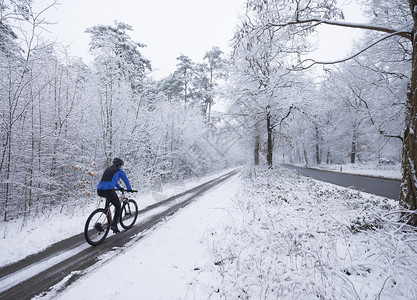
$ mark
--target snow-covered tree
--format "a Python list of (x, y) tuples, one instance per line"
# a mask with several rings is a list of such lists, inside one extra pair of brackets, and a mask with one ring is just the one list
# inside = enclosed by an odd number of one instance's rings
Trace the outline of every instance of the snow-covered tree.
[[(270, 27), (280, 31), (284, 30), (291, 34), (301, 34), (306, 36), (316, 30), (317, 26), (322, 24), (352, 28), (360, 28), (378, 33), (377, 38), (374, 42), (349, 58), (355, 57), (375, 45), (385, 40), (399, 37), (407, 43), (400, 42), (408, 49), (412, 48), (411, 80), (407, 95), (406, 114), (406, 127), (404, 131), (403, 154), (403, 173), (401, 193), (401, 202), (412, 211), (417, 210), (417, 178), (416, 174), (417, 152), (417, 141), (415, 137), (417, 122), (417, 95), (415, 91), (417, 86), (417, 40), (413, 37), (417, 29), (417, 1), (412, 0), (406, 1), (381, 1), (367, 0), (363, 1), (369, 8), (372, 15), (371, 24), (360, 24), (343, 21), (343, 15), (335, 0), (318, 0), (314, 1), (304, 0), (289, 1), (285, 0), (266, 1), (260, 0), (247, 0), (248, 9), (258, 12), (263, 14), (262, 23), (258, 25), (256, 31), (261, 35), (265, 34)], [(294, 66), (295, 70), (302, 70), (323, 63), (308, 59)], [(417, 224), (417, 214), (413, 213), (411, 222), (415, 225)]]
[(135, 98), (135, 95), (143, 88), (142, 83), (146, 70), (150, 70), (150, 64), (149, 60), (145, 59), (139, 51), (145, 45), (133, 41), (127, 32), (132, 30), (131, 26), (120, 22), (115, 22), (115, 26), (105, 26), (101, 25), (92, 27), (86, 30), (91, 36), (90, 49), (94, 56), (95, 78), (94, 84), (97, 88), (96, 96), (100, 102), (97, 108), (100, 112), (100, 117), (99, 121), (101, 125), (102, 135), (103, 151), (108, 165), (115, 153), (116, 144), (121, 141), (120, 138), (123, 134), (123, 129), (120, 125), (120, 121), (124, 119), (127, 109), (129, 106), (128, 99)]
[(231, 94), (234, 102), (233, 109), (249, 117), (249, 127), (253, 129), (252, 134), (254, 147), (254, 161), (255, 165), (259, 163), (259, 156), (261, 149), (261, 133), (266, 132), (266, 161), (271, 168), (273, 164), (273, 155), (277, 134), (281, 132), (283, 123), (288, 117), (298, 101), (302, 98), (303, 91), (309, 91), (308, 82), (303, 75), (288, 72), (288, 68), (305, 50), (305, 42), (297, 36), (290, 36), (269, 28), (264, 29), (263, 35), (258, 34), (257, 29), (264, 17), (261, 11), (253, 10), (248, 10), (247, 18), (236, 33), (234, 39), (234, 50), (232, 58), (232, 65), (229, 77)]
[(211, 121), (211, 112), (213, 101), (213, 96), (214, 98), (213, 92), (215, 84), (216, 84), (215, 79), (220, 78), (224, 76), (224, 71), (222, 72), (225, 66), (225, 60), (222, 56), (224, 51), (221, 51), (219, 47), (212, 47), (212, 49), (206, 52), (204, 58), (207, 62), (207, 69), (209, 73), (209, 77), (208, 100), (205, 104), (205, 111), (207, 114), (207, 118), (209, 125)]
[(174, 74), (175, 78), (177, 78), (182, 84), (182, 89), (184, 102), (184, 106), (187, 106), (187, 102), (189, 101), (189, 95), (190, 83), (194, 74), (194, 70), (195, 66), (194, 62), (187, 56), (183, 54), (182, 54), (176, 59), (178, 60), (176, 72), (175, 70)]
[[(40, 12), (34, 12), (31, 1), (0, 1), (0, 66), (2, 75), (0, 79), (1, 132), (0, 134), (2, 142), (0, 153), (0, 184), (1, 188), (3, 220), (7, 220), (9, 211), (15, 212), (27, 205), (26, 199), (21, 199), (22, 195), (16, 196), (15, 188), (20, 185), (21, 178), (28, 178), (19, 176), (22, 171), (27, 171), (27, 162), (25, 157), (18, 151), (27, 149), (27, 137), (25, 133), (27, 121), (33, 113), (32, 109), (34, 99), (38, 96), (49, 82), (38, 82), (39, 71), (37, 56), (49, 48), (50, 44), (43, 42), (39, 37), (46, 22), (43, 18), (44, 12), (55, 5), (55, 1)], [(17, 23), (21, 26), (13, 26)], [(40, 83), (35, 86), (35, 82)]]

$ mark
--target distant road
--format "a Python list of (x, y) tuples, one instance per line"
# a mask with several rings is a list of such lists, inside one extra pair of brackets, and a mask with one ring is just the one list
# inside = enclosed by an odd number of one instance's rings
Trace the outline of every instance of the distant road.
[(302, 175), (341, 186), (349, 187), (369, 193), (393, 199), (399, 199), (400, 191), (400, 180), (389, 179), (360, 175), (355, 175), (343, 173), (306, 168), (287, 164), (283, 164), (284, 167), (295, 170)]

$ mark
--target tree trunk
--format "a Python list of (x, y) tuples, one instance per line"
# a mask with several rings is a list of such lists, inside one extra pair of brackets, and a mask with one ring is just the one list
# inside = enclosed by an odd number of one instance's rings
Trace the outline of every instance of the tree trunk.
[[(412, 68), (410, 89), (407, 95), (406, 116), (406, 129), (404, 133), (403, 154), (403, 161), (402, 165), (403, 169), (403, 174), (401, 186), (400, 200), (401, 204), (411, 210), (416, 210), (417, 208), (416, 168), (417, 156), (417, 146), (415, 137), (417, 125), (417, 46), (417, 41), (416, 37), (417, 29), (417, 14), (415, 8), (417, 8), (417, 0), (410, 0), (411, 13), (414, 20), (414, 26), (412, 32), (412, 44), (413, 48), (412, 57)], [(415, 212), (410, 220), (411, 225), (417, 226), (417, 215)]]
[(187, 71), (185, 68), (184, 73), (184, 106), (186, 109), (187, 103), (187, 92), (188, 86), (187, 88), (188, 83), (187, 76)]
[(8, 221), (8, 209), (10, 197), (10, 186), (9, 184), (11, 165), (12, 139), (13, 116), (13, 100), (9, 90), (8, 98), (9, 100), (8, 110), (9, 108), (8, 115), (7, 134), (5, 143), (6, 162), (5, 160), (6, 167), (6, 171), (5, 169), (6, 175), (5, 185), (4, 208), (3, 221)]
[(351, 164), (355, 164), (356, 152), (356, 142), (354, 141), (352, 141), (351, 152)]
[(211, 123), (211, 111), (212, 101), (213, 81), (213, 68), (210, 68), (210, 92), (208, 108), (208, 123), (209, 127)]
[(320, 146), (319, 142), (320, 144), (319, 131), (317, 123), (315, 127), (316, 133), (316, 162), (317, 164), (321, 164), (320, 151)]
[(255, 166), (259, 165), (259, 158), (260, 142), (260, 137), (258, 133), (256, 133), (255, 137), (254, 154), (254, 164)]
[(6, 165), (7, 163), (6, 172), (6, 179), (5, 198), (4, 212), (4, 216), (3, 220), (6, 221), (8, 220), (8, 209), (10, 198), (10, 188), (9, 181), (10, 183), (11, 163), (11, 154), (12, 150), (11, 143), (11, 137), (10, 135), (7, 151), (7, 160)]
[(268, 134), (267, 141), (267, 159), (268, 167), (271, 168), (272, 168), (273, 164), (273, 145), (272, 136), (273, 128), (271, 124), (271, 119), (272, 117), (270, 112), (270, 108), (271, 107), (267, 106), (267, 136)]
[(356, 119), (354, 120), (353, 129), (352, 141), (351, 152), (351, 163), (354, 164), (355, 164), (357, 156), (357, 144), (358, 130), (358, 126), (356, 120)]
[(305, 164), (307, 165), (309, 164), (307, 151), (306, 150), (304, 143), (303, 144), (303, 152)]
[(33, 93), (33, 86), (30, 87), (31, 111), (31, 151), (30, 160), (29, 181), (29, 193), (27, 201), (27, 208), (25, 211), (25, 219), (30, 215), (31, 211), (33, 192), (34, 166), (35, 168), (35, 119), (34, 115), (35, 111), (35, 99)]
[(259, 165), (260, 161), (259, 157), (261, 145), (260, 144), (260, 138), (258, 118), (255, 118), (254, 133), (254, 147), (253, 149), (254, 165), (257, 166)]

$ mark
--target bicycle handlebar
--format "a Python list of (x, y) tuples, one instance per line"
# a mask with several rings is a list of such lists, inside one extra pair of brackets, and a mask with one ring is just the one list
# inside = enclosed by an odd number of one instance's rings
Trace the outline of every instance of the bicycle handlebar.
[(130, 193), (134, 193), (139, 192), (137, 190), (133, 190), (119, 189), (114, 189), (117, 191), (121, 191), (122, 193), (126, 192)]

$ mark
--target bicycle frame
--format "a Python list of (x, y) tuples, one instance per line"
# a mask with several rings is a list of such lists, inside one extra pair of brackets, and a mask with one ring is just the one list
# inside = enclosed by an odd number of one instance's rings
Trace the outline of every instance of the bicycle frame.
[[(106, 201), (104, 209), (108, 211), (107, 212), (105, 220), (106, 221), (108, 217), (109, 221), (110, 225), (112, 222), (112, 216), (111, 209), (110, 209), (113, 204), (111, 203), (107, 197), (102, 197), (100, 198), (104, 198)], [(125, 197), (124, 192), (121, 192), (123, 193), (119, 196), (119, 200), (121, 204), (125, 201), (129, 199)]]

